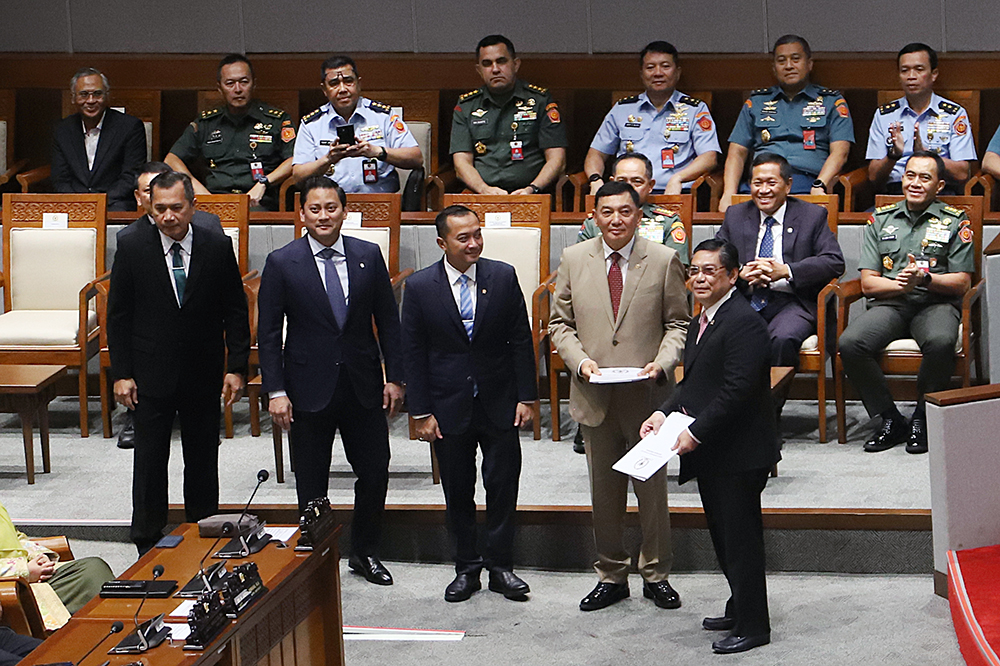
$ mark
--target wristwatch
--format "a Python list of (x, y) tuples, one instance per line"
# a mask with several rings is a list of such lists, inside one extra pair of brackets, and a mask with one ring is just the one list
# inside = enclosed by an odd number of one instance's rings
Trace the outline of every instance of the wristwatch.
[(592, 183), (602, 179), (602, 175), (597, 173), (590, 175), (587, 182)]
[(265, 187), (269, 187), (271, 184), (267, 176), (260, 173), (255, 179), (256, 183), (261, 183), (265, 185)]
[(813, 182), (811, 187), (816, 188), (822, 189), (826, 193), (828, 193), (827, 187), (826, 183), (821, 180), (817, 178)]
[(380, 162), (381, 161), (385, 162), (387, 157), (387, 151), (385, 147), (381, 147), (381, 151), (377, 158)]
[(922, 287), (926, 287), (930, 285), (932, 280), (931, 274), (929, 271), (924, 273), (922, 283)]
[(542, 190), (538, 186), (533, 183), (529, 183), (528, 187), (532, 190), (533, 194), (540, 194)]

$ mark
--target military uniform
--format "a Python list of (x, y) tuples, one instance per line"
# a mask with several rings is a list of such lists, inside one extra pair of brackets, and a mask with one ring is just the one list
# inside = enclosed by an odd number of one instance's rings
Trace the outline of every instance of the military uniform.
[[(884, 413), (893, 407), (892, 397), (878, 362), (879, 355), (892, 340), (912, 337), (919, 344), (923, 357), (917, 380), (918, 395), (947, 388), (954, 365), (954, 351), (958, 333), (961, 298), (934, 293), (918, 285), (911, 293), (891, 298), (869, 299), (868, 309), (851, 323), (841, 337), (839, 344), (845, 371), (860, 394), (870, 416)], [(876, 209), (863, 233), (859, 270), (878, 271), (883, 277), (894, 279), (908, 263), (908, 254), (928, 256), (931, 274), (974, 272), (973, 231), (963, 210), (935, 201), (914, 220), (902, 201)]]
[[(203, 184), (212, 194), (246, 193), (256, 184), (252, 163), (261, 163), (260, 175), (268, 175), (293, 154), (296, 134), (291, 118), (285, 111), (256, 100), (251, 100), (245, 114), (238, 116), (231, 114), (225, 106), (205, 111), (187, 128), (169, 151), (190, 166), (195, 159), (205, 160), (208, 172)], [(273, 184), (267, 190), (260, 206), (270, 209), (277, 209), (278, 184)]]
[[(337, 127), (349, 124), (355, 127), (355, 136), (359, 142), (367, 141), (376, 146), (383, 146), (388, 149), (416, 147), (418, 143), (402, 119), (392, 113), (389, 105), (366, 98), (361, 96), (349, 120), (345, 121), (329, 102), (304, 117), (300, 125), (293, 161), (295, 165), (310, 163), (326, 155), (337, 140)], [(394, 166), (385, 161), (377, 161), (374, 180), (370, 172), (366, 183), (364, 163), (368, 158), (360, 157), (348, 157), (337, 162), (327, 173), (348, 193), (394, 193), (400, 190), (399, 176)]]
[(966, 109), (933, 93), (928, 107), (918, 114), (909, 106), (905, 96), (879, 108), (872, 120), (865, 159), (874, 160), (886, 158), (888, 150), (889, 125), (901, 121), (904, 146), (902, 156), (896, 162), (889, 178), (889, 183), (900, 183), (906, 163), (913, 151), (914, 124), (919, 124), (921, 141), (925, 149), (952, 160), (976, 160), (977, 156)]
[(854, 142), (853, 124), (846, 101), (839, 91), (824, 88), (810, 83), (791, 99), (786, 97), (779, 85), (753, 91), (741, 110), (729, 140), (749, 149), (751, 156), (761, 152), (769, 152), (783, 156), (791, 165), (795, 173), (791, 193), (807, 193), (829, 155), (831, 142), (842, 141)]
[[(675, 250), (683, 263), (687, 264), (689, 260), (689, 246), (683, 222), (678, 214), (667, 207), (646, 203), (642, 208), (642, 218), (636, 231), (637, 235), (649, 241), (663, 244)], [(602, 235), (591, 212), (582, 225), (578, 233), (577, 243)]]
[[(624, 153), (639, 153), (650, 159), (654, 168), (653, 178), (657, 182), (653, 193), (662, 193), (673, 173), (684, 168), (696, 157), (707, 152), (721, 152), (714, 122), (705, 102), (676, 91), (659, 112), (644, 93), (619, 100), (606, 116), (590, 147), (602, 153), (614, 156)], [(690, 182), (682, 184), (689, 188)]]
[(546, 89), (516, 80), (512, 95), (505, 101), (498, 99), (485, 87), (466, 93), (460, 97), (454, 109), (450, 149), (450, 153), (473, 153), (474, 167), (487, 184), (511, 192), (528, 186), (545, 165), (545, 150), (551, 148), (565, 148), (568, 144), (558, 107)]

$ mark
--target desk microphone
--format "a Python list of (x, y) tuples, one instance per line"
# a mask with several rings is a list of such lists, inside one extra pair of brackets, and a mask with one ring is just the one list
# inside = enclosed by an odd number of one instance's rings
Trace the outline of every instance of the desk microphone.
[(262, 483), (268, 480), (269, 472), (265, 469), (261, 469), (257, 474), (257, 484), (246, 505), (241, 513), (237, 522), (236, 533), (229, 543), (217, 552), (215, 557), (226, 558), (243, 558), (259, 551), (270, 541), (270, 536), (263, 532), (263, 523), (258, 523), (246, 531), (242, 525), (242, 521), (245, 517), (255, 495)]
[[(139, 640), (139, 648), (140, 652), (145, 652), (149, 648), (145, 633), (139, 628), (138, 617), (142, 607), (148, 597), (149, 585), (147, 581), (144, 590), (143, 597), (134, 615), (134, 620), (135, 630)], [(161, 565), (156, 565), (152, 571), (152, 581), (157, 579), (164, 574), (164, 567)]]
[(202, 580), (205, 587), (205, 591), (211, 591), (213, 587), (204, 569), (204, 563), (214, 549), (222, 538), (229, 536), (233, 533), (234, 529), (233, 524), (227, 521), (223, 523), (220, 534), (203, 556), (199, 563), (199, 572)]
[(78, 666), (89, 656), (109, 637), (114, 634), (121, 632), (124, 627), (123, 623), (120, 621), (115, 621), (111, 626), (109, 632), (103, 636), (100, 640), (91, 647), (83, 657), (76, 662), (76, 666)]
[(257, 474), (257, 484), (238, 520), (236, 527), (238, 535), (243, 535), (243, 529), (242, 521), (245, 517), (255, 495), (262, 483), (266, 482), (269, 478), (269, 472), (265, 469), (260, 469)]

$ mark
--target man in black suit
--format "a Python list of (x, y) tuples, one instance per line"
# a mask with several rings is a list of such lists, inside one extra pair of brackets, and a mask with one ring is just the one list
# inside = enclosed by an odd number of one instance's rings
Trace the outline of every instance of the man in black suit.
[[(346, 211), (346, 195), (341, 187), (325, 176), (313, 176), (300, 183), (301, 201), (300, 217), (307, 234), (268, 255), (260, 285), (258, 339), (263, 391), (269, 395), (269, 410), (275, 425), (290, 431), (300, 511), (313, 499), (327, 496), (334, 434), (339, 428), (347, 457), (357, 477), (351, 533), (350, 568), (375, 584), (392, 585), (392, 576), (376, 556), (388, 482), (389, 444), (386, 414), (394, 417), (403, 399), (403, 374), (398, 310), (385, 263), (378, 245), (340, 234)], [(283, 345), (282, 322), (288, 323)], [(373, 317), (379, 338), (373, 333)]]
[[(140, 167), (136, 182), (134, 194), (138, 210), (145, 212), (132, 223), (119, 231), (116, 236), (116, 245), (121, 242), (122, 238), (146, 226), (155, 226), (154, 215), (150, 198), (150, 184), (154, 178), (163, 173), (167, 173), (173, 170), (168, 165), (162, 162), (149, 162)], [(190, 224), (195, 227), (201, 227), (208, 231), (220, 233), (224, 233), (220, 220), (217, 215), (195, 210)], [(124, 421), (118, 440), (117, 447), (121, 449), (133, 449), (135, 437), (134, 422), (131, 411), (126, 410)]]
[(748, 294), (751, 305), (767, 322), (770, 337), (771, 365), (797, 367), (802, 343), (816, 332), (818, 294), (827, 283), (843, 274), (845, 263), (838, 241), (828, 226), (826, 208), (788, 196), (792, 182), (792, 169), (784, 157), (771, 153), (761, 153), (754, 158), (750, 185), (752, 200), (726, 209), (724, 222), (715, 237), (733, 244), (744, 261), (740, 275), (751, 287)]
[(696, 477), (712, 541), (721, 567), (732, 590), (723, 616), (704, 618), (703, 627), (709, 630), (730, 630), (730, 635), (713, 643), (713, 650), (722, 653), (742, 652), (771, 641), (765, 577), (765, 558), (760, 497), (771, 469), (779, 459), (774, 415), (769, 398), (768, 334), (764, 322), (735, 290), (739, 265), (738, 252), (732, 244), (713, 239), (697, 245), (689, 271), (689, 285), (703, 312), (690, 323), (684, 355), (684, 377), (673, 397), (642, 424), (640, 437), (658, 431), (668, 414), (678, 410), (696, 419), (681, 435), (673, 447), (681, 456), (680, 484)]
[(146, 160), (147, 153), (145, 129), (141, 120), (107, 107), (110, 88), (106, 77), (97, 69), (85, 68), (78, 71), (71, 80), (72, 99), (79, 111), (62, 120), (55, 129), (52, 153), (51, 177), (56, 193), (83, 193), (106, 192), (108, 210), (131, 210), (133, 200), (131, 194), (137, 171)]
[(186, 520), (193, 523), (218, 511), (218, 461), (220, 397), (229, 405), (240, 397), (249, 356), (249, 318), (240, 273), (229, 239), (192, 225), (195, 193), (187, 175), (171, 172), (156, 177), (150, 186), (155, 226), (140, 226), (119, 238), (109, 289), (108, 339), (116, 401), (135, 412), (135, 445), (133, 471), (133, 510), (131, 536), (141, 555), (157, 542), (167, 521), (167, 469), (173, 420), (179, 415), (184, 463), (184, 489)]
[[(473, 211), (463, 206), (449, 206), (436, 216), (437, 242), (445, 254), (442, 260), (408, 278), (403, 309), (403, 334), (410, 412), (416, 420), (419, 439), (432, 442), (439, 462), (450, 530), (456, 541), (456, 579), (445, 588), (446, 601), (464, 601), (481, 588), (480, 573), (484, 566), (490, 571), (488, 588), (510, 599), (524, 599), (530, 587), (512, 572), (515, 519), (521, 458), (518, 428), (531, 420), (537, 392), (531, 332), (522, 292), (512, 265), (480, 257), (483, 246), (480, 220)], [(484, 558), (477, 549), (475, 488), (477, 444), (483, 451), (482, 475), (487, 495), (487, 519)]]

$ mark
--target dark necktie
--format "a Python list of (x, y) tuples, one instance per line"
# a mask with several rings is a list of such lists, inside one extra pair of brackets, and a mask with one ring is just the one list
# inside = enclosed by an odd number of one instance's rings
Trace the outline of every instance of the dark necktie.
[(181, 253), (182, 248), (178, 242), (174, 242), (171, 247), (172, 259), (172, 270), (177, 292), (178, 303), (183, 304), (184, 293), (186, 282), (186, 275), (184, 271), (183, 259)]
[(623, 287), (622, 271), (618, 263), (622, 256), (617, 252), (613, 252), (610, 256), (611, 264), (608, 274), (608, 281), (614, 318), (617, 319)]
[[(761, 241), (758, 257), (763, 258), (773, 258), (774, 252), (774, 239), (772, 231), (772, 226), (778, 222), (773, 217), (769, 216), (765, 219), (765, 231)], [(770, 287), (759, 287), (754, 288), (751, 298), (750, 303), (754, 310), (758, 312), (767, 306)]]
[(325, 248), (318, 253), (320, 257), (324, 262), (324, 270), (327, 295), (338, 327), (343, 330), (347, 317), (347, 308), (346, 299), (334, 259), (336, 252), (333, 248)]

